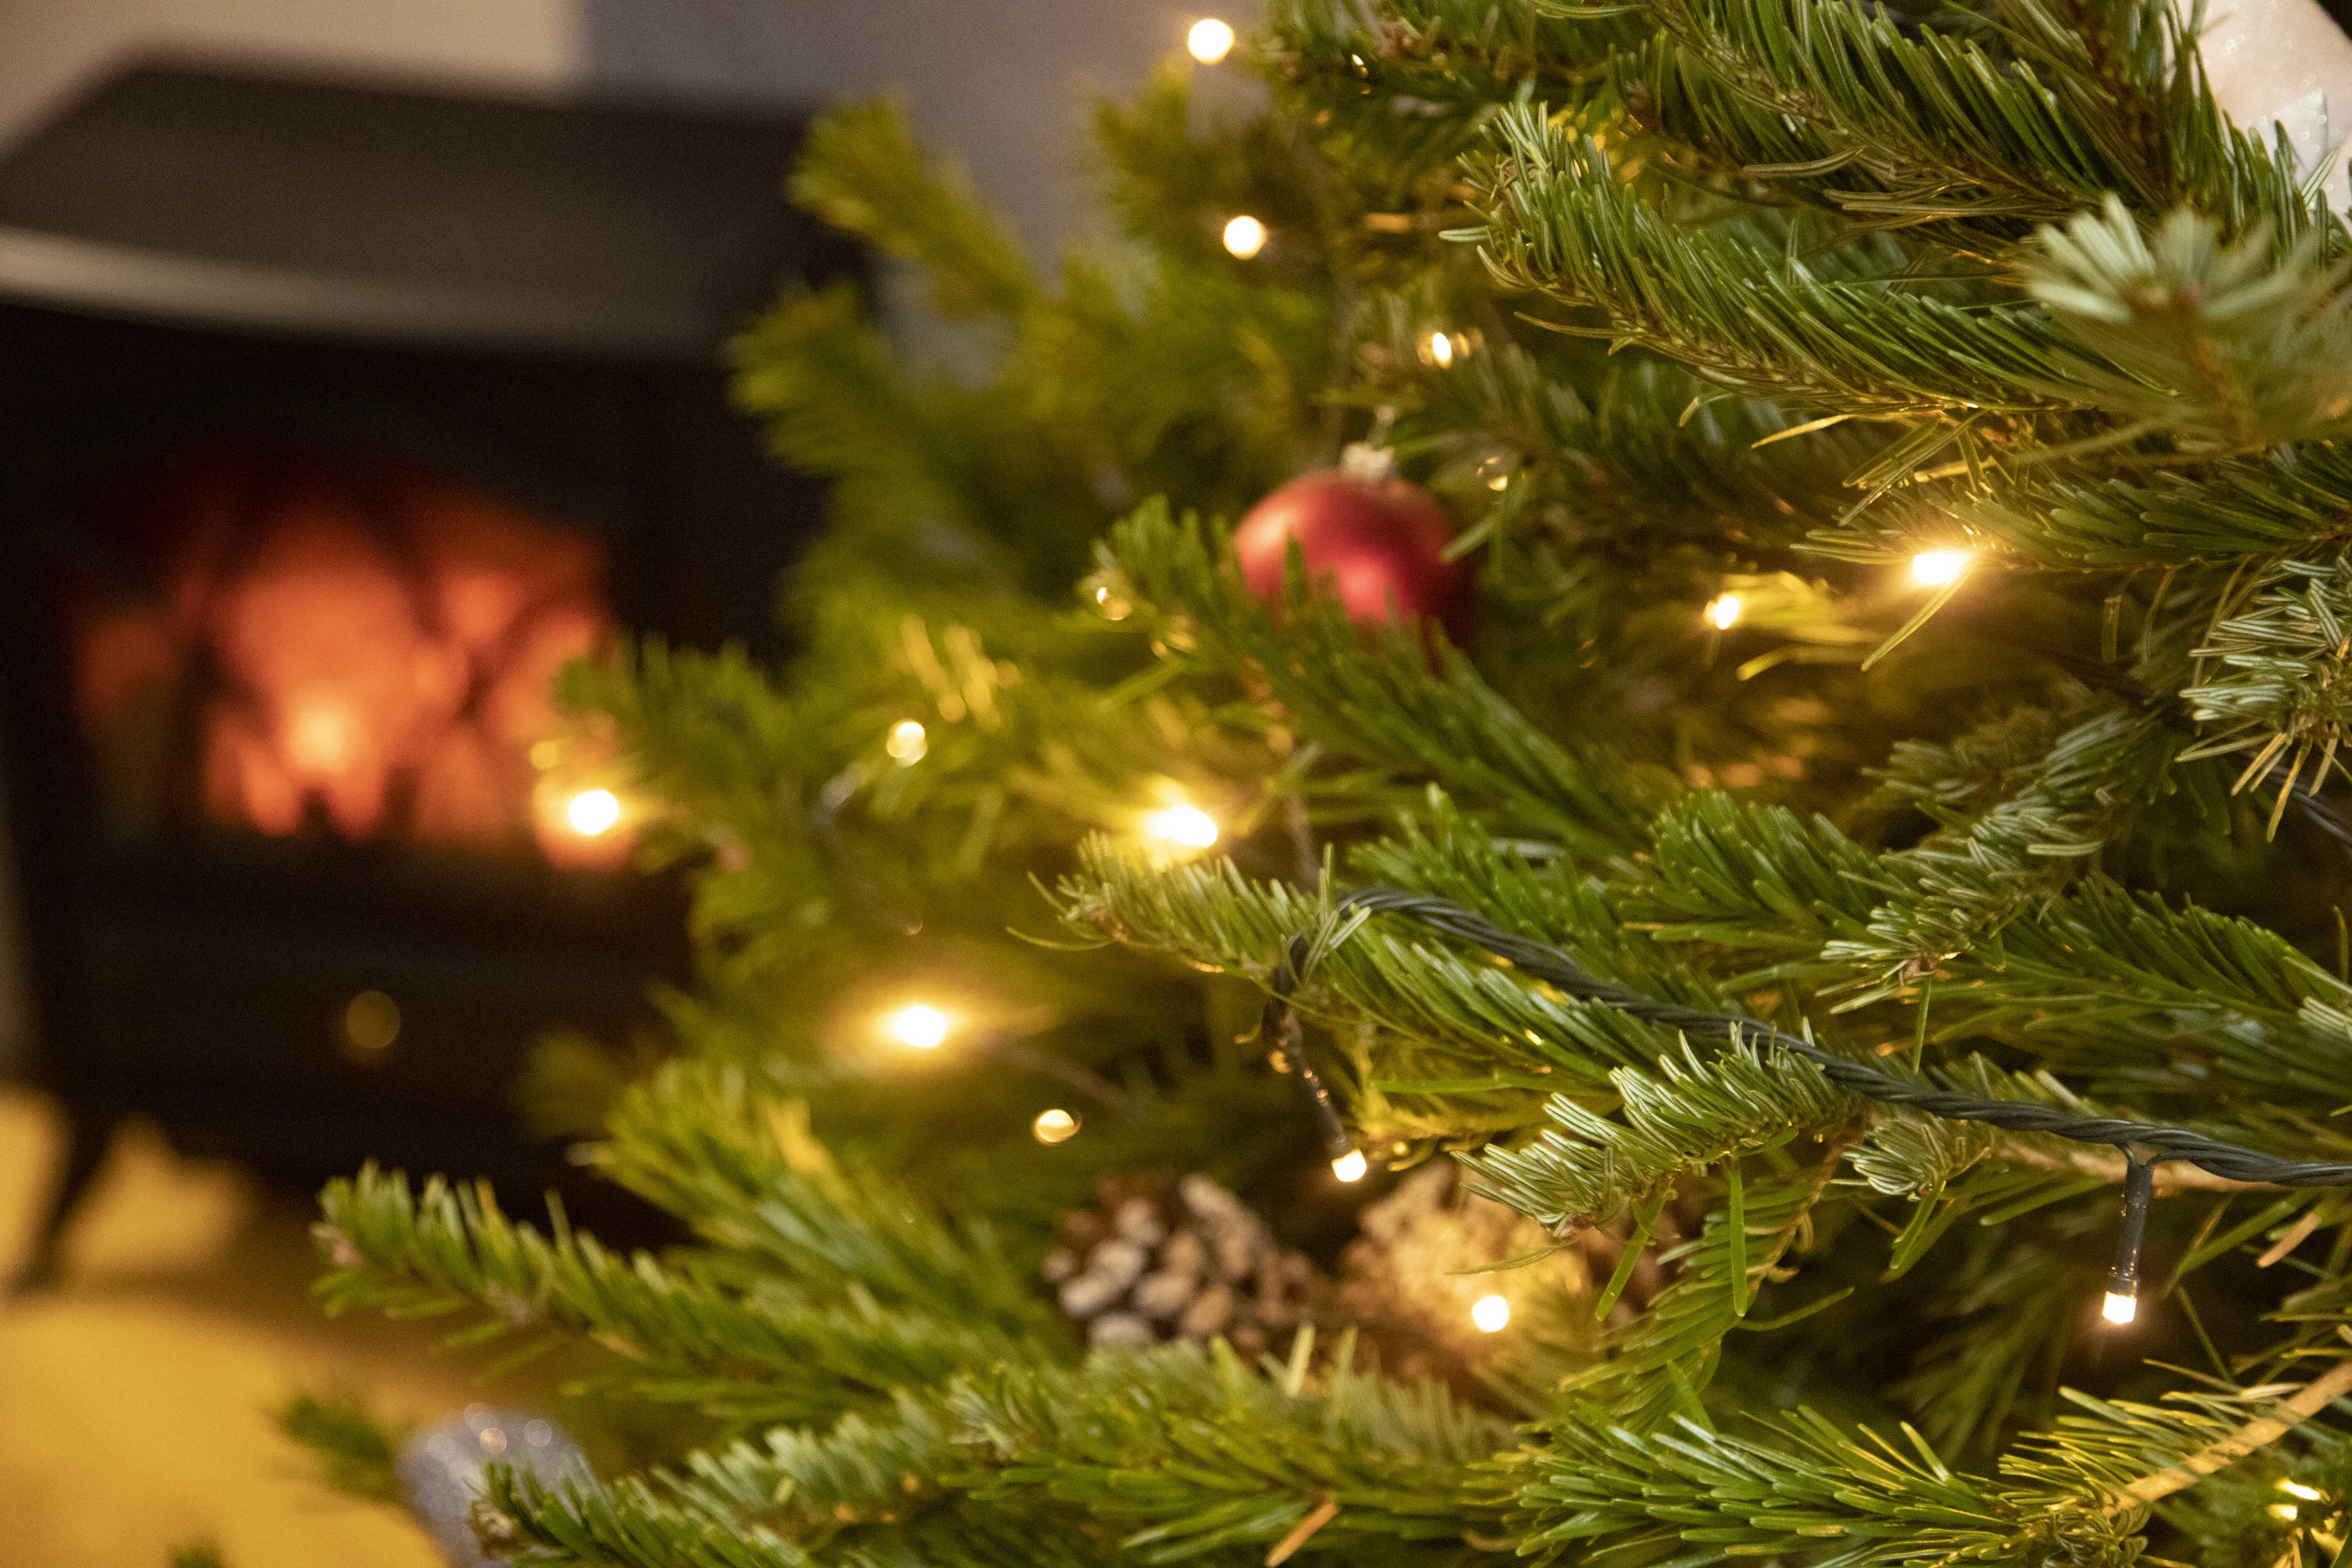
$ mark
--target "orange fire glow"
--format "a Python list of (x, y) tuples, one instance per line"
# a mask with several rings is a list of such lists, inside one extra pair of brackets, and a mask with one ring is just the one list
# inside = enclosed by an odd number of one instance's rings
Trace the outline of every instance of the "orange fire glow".
[[(602, 592), (602, 550), (595, 541), (467, 488), (407, 467), (229, 450), (184, 463), (140, 492), (143, 532), (166, 538), (149, 595), (84, 615), (76, 650), (77, 702), (116, 807), (136, 817), (170, 810), (183, 797), (214, 821), (287, 836), (314, 826), (352, 840), (392, 839), (489, 849), (536, 841), (560, 859), (565, 851), (543, 833), (530, 747), (556, 729), (549, 685), (562, 664), (596, 649), (611, 633)], [(602, 843), (583, 863), (610, 864), (612, 848)]]

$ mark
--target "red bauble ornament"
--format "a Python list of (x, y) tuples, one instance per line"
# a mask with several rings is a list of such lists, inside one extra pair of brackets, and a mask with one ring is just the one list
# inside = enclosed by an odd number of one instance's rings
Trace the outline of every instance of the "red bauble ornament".
[(1307, 473), (1271, 492), (1246, 514), (1233, 535), (1232, 545), (1248, 587), (1262, 597), (1278, 603), (1283, 586), (1287, 545), (1297, 541), (1309, 581), (1337, 596), (1359, 626), (1426, 617), (1437, 619), (1454, 643), (1465, 644), (1473, 622), (1469, 570), (1443, 554), (1453, 536), (1452, 521), (1426, 489), (1396, 478), (1387, 452), (1360, 445), (1349, 447), (1340, 468)]

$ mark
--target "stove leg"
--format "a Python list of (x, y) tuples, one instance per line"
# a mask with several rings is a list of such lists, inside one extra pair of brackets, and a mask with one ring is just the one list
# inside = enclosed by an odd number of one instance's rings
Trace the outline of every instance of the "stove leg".
[(57, 1185), (37, 1226), (29, 1253), (13, 1278), (0, 1283), (0, 1295), (27, 1293), (57, 1285), (62, 1276), (62, 1237), (72, 1215), (99, 1175), (123, 1116), (118, 1110), (68, 1102), (63, 1108), (68, 1126), (68, 1141)]

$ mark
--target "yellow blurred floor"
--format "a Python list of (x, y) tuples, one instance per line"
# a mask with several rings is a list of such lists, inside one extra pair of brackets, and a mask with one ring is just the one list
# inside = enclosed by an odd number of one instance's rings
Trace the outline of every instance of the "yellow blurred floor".
[[(386, 1415), (434, 1419), (482, 1396), (460, 1369), (430, 1358), (430, 1331), (374, 1318), (320, 1319), (305, 1295), (313, 1270), (304, 1208), (292, 1200), (262, 1196), (232, 1168), (176, 1158), (152, 1131), (122, 1136), (69, 1238), (67, 1283), (49, 1293), (0, 1305), (0, 1568), (163, 1568), (169, 1549), (203, 1537), (217, 1540), (229, 1568), (435, 1568), (440, 1558), (400, 1517), (330, 1495), (303, 1475), (299, 1458), (271, 1430), (266, 1410), (295, 1387), (336, 1384), (365, 1390)], [(34, 1096), (0, 1086), (0, 1279), (23, 1254), (60, 1134), (47, 1105)]]

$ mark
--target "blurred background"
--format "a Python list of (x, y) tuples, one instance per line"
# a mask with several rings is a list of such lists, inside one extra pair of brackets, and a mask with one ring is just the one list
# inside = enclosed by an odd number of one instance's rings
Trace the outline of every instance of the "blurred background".
[(1085, 207), (1082, 173), (1069, 162), (1085, 87), (1123, 92), (1181, 41), (1191, 22), (1213, 11), (1242, 29), (1256, 16), (1254, 0), (1196, 7), (1147, 0), (8, 0), (0, 17), (0, 137), (13, 140), (129, 59), (163, 53), (301, 65), (326, 71), (469, 86), (489, 94), (618, 95), (677, 103), (802, 110), (840, 95), (903, 90), (926, 134), (966, 159), (985, 195), (1005, 211), (1041, 257), (1048, 255)]
[(559, 741), (546, 689), (556, 668), (627, 631), (772, 649), (768, 606), (821, 498), (769, 462), (724, 396), (725, 341), (786, 282), (853, 278), (919, 355), (952, 364), (956, 348), (881, 261), (846, 248), (782, 203), (782, 184), (807, 113), (838, 98), (897, 90), (1041, 259), (1084, 234), (1088, 173), (1073, 156), (1087, 89), (1129, 89), (1204, 11), (1139, 0), (6, 0), (0, 7), (0, 1494), (6, 1568), (159, 1563), (174, 1544), (214, 1536), (237, 1565), (431, 1563), (421, 1537), (332, 1502), (292, 1470), (266, 1411), (294, 1386), (341, 1380), (388, 1392), (391, 1414), (432, 1417), (481, 1395), (415, 1355), (421, 1332), (317, 1320), (306, 1303), (308, 1190), (371, 1154), (410, 1169), (489, 1173), (516, 1205), (570, 1178), (562, 1148), (518, 1124), (512, 1082), (531, 1039), (562, 1025), (626, 1037), (647, 985), (685, 968), (679, 889), (630, 865), (630, 803), (600, 785), (593, 741)]

